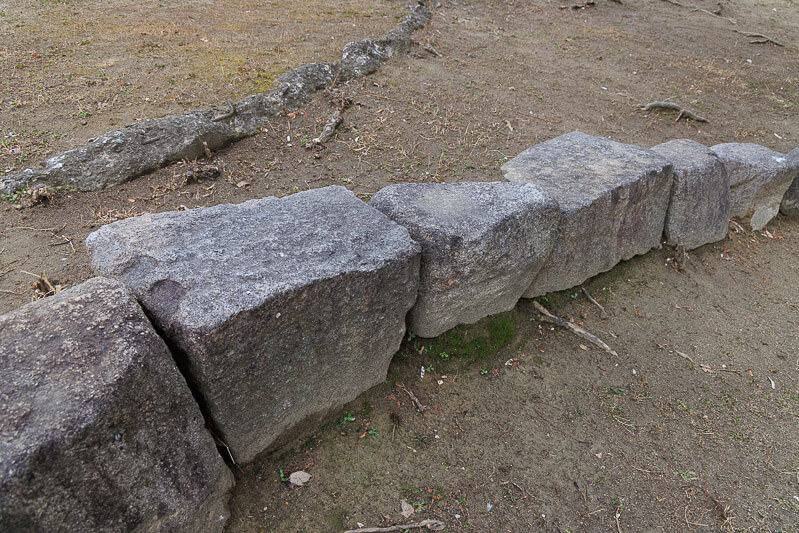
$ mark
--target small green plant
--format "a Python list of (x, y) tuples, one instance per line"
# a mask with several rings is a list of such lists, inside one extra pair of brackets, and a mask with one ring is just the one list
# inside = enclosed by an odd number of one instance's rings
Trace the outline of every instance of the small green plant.
[(677, 475), (686, 482), (691, 482), (697, 479), (696, 473), (692, 471), (677, 471), (673, 474)]
[(375, 427), (370, 427), (367, 432), (370, 436), (375, 437), (375, 438), (379, 436), (379, 432), (377, 428)]
[(309, 143), (311, 140), (311, 136), (307, 134), (306, 134), (301, 138), (300, 143), (301, 147), (307, 147)]
[(480, 371), (480, 374), (483, 375), (487, 375), (489, 372), (487, 368), (486, 367), (482, 367)]
[(349, 422), (352, 422), (356, 420), (355, 416), (348, 412), (342, 419), (338, 425), (343, 426)]
[(281, 468), (279, 471), (281, 481), (286, 482), (290, 481), (290, 478), (286, 476), (283, 469)]
[(2, 199), (11, 203), (15, 205), (26, 192), (23, 190), (19, 190), (12, 193), (4, 194), (2, 195)]
[(86, 110), (79, 112), (78, 115), (79, 118), (87, 118), (93, 115), (92, 114), (90, 111)]
[(620, 388), (616, 388), (609, 386), (605, 386), (606, 391), (607, 395), (611, 395), (622, 396), (625, 394), (624, 389)]
[(441, 352), (439, 355), (440, 358), (443, 359), (447, 359), (451, 356), (445, 352)]

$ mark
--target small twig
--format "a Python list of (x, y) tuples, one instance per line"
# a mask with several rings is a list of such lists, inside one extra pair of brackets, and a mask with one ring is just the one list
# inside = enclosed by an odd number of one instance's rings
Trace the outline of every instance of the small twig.
[(443, 522), (435, 520), (427, 519), (420, 522), (401, 525), (397, 525), (386, 527), (373, 527), (350, 530), (345, 531), (344, 533), (380, 533), (396, 531), (401, 531), (419, 528), (424, 528), (431, 530), (439, 531), (444, 529), (445, 525)]
[(588, 332), (576, 325), (562, 318), (556, 316), (552, 314), (538, 302), (534, 301), (534, 305), (539, 312), (542, 313), (542, 320), (552, 323), (569, 330), (573, 333), (594, 344), (613, 356), (619, 355), (613, 350), (603, 341), (594, 335)]
[(692, 4), (684, 4), (676, 0), (664, 0), (670, 3), (677, 6), (689, 8), (695, 11), (699, 11), (714, 16), (725, 19), (733, 24), (738, 24), (735, 20), (731, 18), (723, 17), (721, 14), (721, 8), (719, 7), (717, 11), (711, 11)]
[(675, 350), (675, 353), (679, 356), (691, 362), (692, 364), (697, 365), (697, 364), (691, 357), (684, 353)]
[(20, 291), (15, 291), (4, 289), (0, 289), (0, 293), (13, 295), (18, 296), (19, 296), (26, 293), (30, 290), (32, 289), (28, 288), (27, 288)]
[(442, 57), (442, 54), (438, 52), (435, 48), (428, 44), (423, 47), (425, 51), (426, 51), (438, 57)]
[(331, 84), (329, 89), (331, 89), (332, 90), (335, 86), (339, 77), (341, 71), (340, 66), (337, 71), (336, 75), (333, 80)]
[(604, 307), (595, 300), (588, 292), (585, 288), (582, 288), (582, 291), (587, 298), (588, 298), (590, 302), (597, 306), (601, 311), (601, 317), (607, 319), (608, 315)]
[(211, 120), (212, 122), (216, 122), (232, 117), (236, 113), (236, 109), (230, 99), (226, 99), (226, 103), (228, 107), (228, 111), (220, 115), (214, 116)]
[(786, 45), (772, 38), (767, 36), (760, 33), (745, 31), (734, 29), (735, 32), (752, 38), (757, 38), (757, 40), (750, 41), (750, 44), (760, 44), (771, 43), (777, 46), (786, 47)]
[(412, 401), (416, 406), (418, 411), (421, 412), (425, 411), (427, 409), (412, 392), (403, 385), (398, 383), (397, 387), (405, 391)]
[(320, 146), (329, 140), (333, 135), (338, 125), (342, 122), (341, 109), (337, 109), (328, 119), (324, 125), (322, 131), (318, 137), (313, 139), (312, 142), (309, 146)]
[(675, 103), (669, 102), (654, 101), (642, 106), (644, 111), (658, 108), (667, 109), (671, 109), (679, 111), (676, 121), (678, 121), (684, 117), (692, 119), (698, 122), (709, 122), (706, 118), (699, 116), (692, 112)]

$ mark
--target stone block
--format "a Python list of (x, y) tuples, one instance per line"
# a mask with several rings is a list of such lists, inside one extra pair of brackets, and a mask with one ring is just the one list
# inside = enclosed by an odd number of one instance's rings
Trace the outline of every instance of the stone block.
[(129, 290), (117, 281), (96, 277), (78, 286), (24, 306), (0, 318), (0, 521), (3, 531), (80, 531), (84, 532), (153, 531), (221, 532), (227, 517), (227, 497), (234, 480), (205, 427), (203, 416), (164, 342), (154, 330)]
[[(799, 174), (797, 174), (789, 188), (784, 195), (780, 206), (780, 210), (784, 215), (794, 217), (799, 217)], [(790, 152), (787, 156), (792, 166), (799, 168), (799, 147)]]
[(422, 248), (419, 295), (408, 316), (408, 329), (422, 337), (434, 337), (459, 324), (473, 323), (486, 316), (512, 309), (522, 294), (530, 285), (548, 256), (556, 239), (560, 212), (556, 202), (545, 192), (532, 184), (512, 183), (492, 183), (412, 184), (390, 185), (379, 191), (369, 204), (406, 228)]
[(572, 132), (527, 149), (502, 167), (509, 181), (533, 183), (546, 191), (558, 202), (561, 212), (558, 240), (549, 259), (524, 296), (529, 298), (577, 286), (594, 275), (608, 270), (620, 261), (644, 253), (658, 245), (662, 234), (672, 180), (672, 165), (668, 160), (650, 150), (576, 132)]
[(727, 236), (730, 214), (730, 197), (728, 177), (724, 166), (716, 155), (707, 147), (695, 141), (687, 139), (678, 139), (655, 146), (651, 149), (670, 160), (674, 167), (674, 177), (664, 229), (664, 236), (667, 244), (674, 246), (682, 244), (687, 250), (695, 249), (705, 244), (719, 241)]
[(125, 281), (176, 352), (180, 353), (215, 427), (238, 463), (251, 461), (261, 451), (281, 444), (294, 433), (384, 380), (388, 366), (404, 335), (406, 314), (415, 301), (418, 284), (420, 249), (405, 229), (369, 207), (343, 187), (328, 187), (279, 198), (272, 197), (231, 205), (149, 215), (124, 220), (100, 228), (86, 239), (96, 272)]
[(791, 164), (785, 155), (760, 145), (749, 143), (722, 143), (710, 148), (719, 156), (727, 171), (730, 187), (731, 215), (739, 218), (754, 231), (762, 229), (778, 213), (782, 199), (795, 177), (797, 168)]

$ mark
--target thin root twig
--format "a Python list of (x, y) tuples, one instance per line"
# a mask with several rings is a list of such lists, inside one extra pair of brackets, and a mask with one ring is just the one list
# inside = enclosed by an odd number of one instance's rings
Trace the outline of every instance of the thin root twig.
[(644, 111), (647, 111), (651, 109), (671, 109), (679, 111), (676, 121), (678, 121), (683, 117), (692, 119), (698, 122), (709, 122), (706, 118), (700, 116), (684, 108), (680, 105), (672, 102), (654, 101), (642, 106)]
[(603, 341), (594, 335), (574, 324), (562, 318), (556, 316), (551, 313), (538, 302), (534, 301), (534, 306), (542, 315), (541, 319), (567, 329), (573, 333), (602, 349), (613, 356), (619, 355), (613, 350)]
[(418, 411), (421, 412), (425, 411), (427, 408), (427, 406), (423, 405), (419, 400), (410, 390), (406, 388), (403, 384), (397, 383), (397, 387), (405, 391), (405, 392), (416, 406)]
[(675, 353), (679, 356), (691, 362), (692, 364), (697, 365), (696, 361), (686, 354), (675, 350)]
[(344, 533), (378, 533), (398, 531), (402, 531), (419, 528), (425, 528), (429, 530), (439, 531), (444, 529), (445, 525), (443, 522), (435, 520), (427, 519), (417, 523), (397, 525), (386, 527), (370, 527), (344, 531)]
[(226, 99), (226, 103), (228, 107), (228, 111), (222, 114), (215, 116), (211, 119), (212, 122), (216, 122), (224, 120), (231, 117), (235, 115), (236, 110), (233, 104), (230, 99)]
[(771, 43), (777, 46), (782, 47), (787, 47), (785, 44), (763, 34), (755, 32), (743, 31), (735, 29), (735, 32), (746, 36), (755, 39), (755, 40), (750, 41), (750, 44), (762, 44)]
[(599, 304), (597, 300), (592, 297), (588, 291), (584, 288), (582, 288), (582, 291), (587, 298), (588, 298), (590, 302), (597, 306), (600, 309), (601, 313), (601, 318), (607, 318), (608, 314), (605, 309), (601, 304)]

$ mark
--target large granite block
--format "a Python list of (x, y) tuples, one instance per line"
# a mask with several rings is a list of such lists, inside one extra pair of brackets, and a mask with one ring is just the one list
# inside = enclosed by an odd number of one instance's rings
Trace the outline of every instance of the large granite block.
[(785, 155), (760, 145), (749, 143), (725, 143), (710, 147), (719, 157), (725, 166), (729, 179), (731, 198), (731, 215), (740, 218), (754, 231), (762, 229), (778, 213), (782, 199), (797, 174), (797, 166), (791, 163)]
[(682, 244), (688, 250), (697, 248), (705, 244), (719, 241), (727, 236), (730, 214), (730, 199), (729, 182), (725, 167), (718, 158), (710, 149), (695, 141), (687, 139), (680, 139), (667, 142), (653, 147), (653, 151), (662, 155), (671, 161), (674, 167), (674, 177), (664, 229), (664, 236), (667, 244), (674, 246)]
[(672, 180), (672, 165), (668, 160), (650, 150), (576, 132), (572, 132), (527, 149), (502, 167), (510, 181), (534, 183), (547, 192), (560, 204), (561, 214), (558, 240), (549, 259), (524, 296), (528, 298), (577, 286), (592, 276), (608, 270), (620, 261), (646, 252), (657, 245), (662, 234)]
[(530, 285), (548, 256), (556, 239), (560, 212), (556, 202), (544, 191), (531, 184), (509, 183), (455, 183), (451, 184), (399, 184), (382, 188), (369, 204), (409, 230), (412, 238), (422, 245), (419, 296), (408, 316), (408, 328), (421, 337), (434, 337), (459, 324), (473, 323), (486, 316), (512, 309), (522, 294)]
[(0, 528), (4, 531), (159, 531), (220, 532), (227, 518), (227, 493), (234, 481), (205, 428), (202, 415), (163, 341), (159, 338), (129, 290), (116, 281), (96, 277), (80, 285), (0, 317)]
[(185, 359), (186, 371), (191, 375), (218, 432), (238, 462), (246, 462), (268, 447), (278, 445), (303, 423), (320, 418), (385, 379), (388, 365), (404, 334), (406, 314), (416, 300), (420, 249), (405, 229), (369, 207), (343, 187), (327, 187), (278, 199), (273, 197), (232, 205), (140, 216), (104, 226), (86, 239), (96, 271), (121, 280), (131, 287), (154, 322)]
[[(799, 217), (799, 173), (797, 175), (789, 188), (784, 195), (780, 207), (780, 211), (785, 215), (795, 217)], [(787, 156), (792, 166), (799, 168), (799, 147), (790, 152)]]

